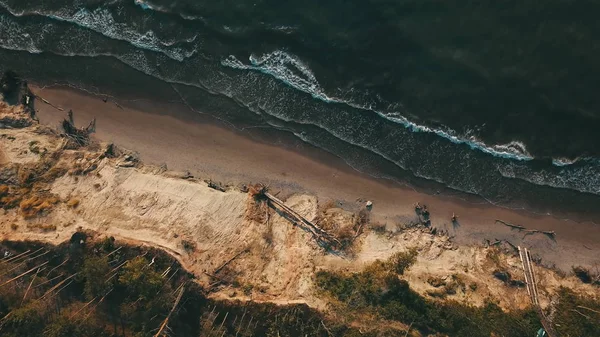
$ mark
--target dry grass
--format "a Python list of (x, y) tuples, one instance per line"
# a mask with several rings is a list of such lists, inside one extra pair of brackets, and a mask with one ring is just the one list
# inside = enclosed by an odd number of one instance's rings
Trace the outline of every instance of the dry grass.
[(49, 211), (60, 201), (58, 197), (48, 194), (46, 195), (35, 195), (21, 201), (19, 205), (20, 211), (23, 217), (26, 219), (32, 218)]
[(0, 206), (5, 209), (10, 209), (18, 206), (24, 197), (29, 194), (31, 190), (28, 188), (13, 188), (7, 193), (0, 198)]
[(348, 253), (352, 252), (353, 245), (356, 235), (356, 231), (354, 227), (349, 225), (338, 228), (334, 233), (334, 234), (339, 241), (340, 241), (341, 245), (340, 249), (345, 251)]
[(370, 219), (370, 214), (368, 210), (363, 208), (355, 215), (354, 220), (354, 227), (358, 229), (363, 227), (369, 223)]
[(67, 169), (63, 167), (54, 166), (48, 170), (42, 177), (44, 181), (50, 182), (55, 180), (60, 177), (64, 176), (67, 172)]
[(248, 191), (249, 195), (255, 199), (261, 199), (263, 198), (265, 193), (268, 191), (268, 187), (263, 184), (257, 184), (251, 185), (248, 187)]
[(353, 215), (352, 219), (349, 219), (340, 214), (341, 211), (337, 211), (334, 201), (330, 200), (322, 204), (319, 204), (315, 221), (318, 226), (332, 234), (336, 239), (340, 241), (340, 245), (337, 248), (343, 251), (347, 254), (354, 254), (354, 242), (355, 240), (369, 222), (369, 212), (365, 209), (364, 209)]
[(4, 197), (8, 195), (10, 189), (9, 188), (7, 185), (0, 185), (0, 197)]
[(44, 232), (56, 231), (57, 228), (56, 225), (52, 224), (43, 224), (39, 223), (41, 224), (29, 224), (27, 225), (28, 229), (36, 229), (40, 230)]
[(76, 208), (80, 203), (79, 199), (73, 198), (72, 198), (65, 204), (69, 207), (72, 208)]
[(259, 223), (263, 223), (267, 220), (268, 212), (268, 206), (266, 201), (258, 199), (251, 197), (253, 198), (248, 198), (245, 216), (246, 220), (254, 221)]
[(338, 226), (332, 218), (328, 213), (328, 210), (335, 208), (335, 203), (331, 200), (326, 201), (328, 202), (323, 203), (319, 203), (317, 210), (317, 214), (314, 220), (315, 223), (319, 225), (323, 229), (327, 231), (336, 230)]
[(20, 186), (30, 186), (36, 183), (50, 183), (62, 176), (66, 173), (67, 169), (58, 165), (58, 158), (61, 152), (56, 152), (49, 156), (44, 156), (43, 159), (35, 163), (31, 163), (20, 165), (17, 171), (17, 179)]
[(265, 220), (266, 224), (266, 228), (262, 234), (262, 236), (264, 240), (268, 246), (272, 245), (273, 241), (273, 233), (272, 222), (268, 220), (270, 219), (269, 209), (267, 208), (266, 218)]

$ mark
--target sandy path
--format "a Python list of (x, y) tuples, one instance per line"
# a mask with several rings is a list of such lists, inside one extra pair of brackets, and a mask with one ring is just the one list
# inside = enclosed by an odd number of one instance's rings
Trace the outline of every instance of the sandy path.
[[(480, 243), (484, 240), (507, 239), (515, 244), (529, 247), (534, 254), (539, 254), (547, 264), (555, 264), (566, 271), (574, 264), (592, 265), (600, 263), (600, 226), (590, 221), (578, 222), (505, 209), (485, 204), (476, 205), (448, 197), (427, 195), (384, 180), (376, 180), (352, 170), (335, 157), (322, 153), (315, 159), (315, 149), (287, 149), (252, 140), (247, 134), (219, 126), (203, 117), (194, 115), (184, 105), (139, 101), (134, 103), (120, 102), (121, 106), (81, 92), (60, 88), (39, 89), (34, 87), (34, 91), (57, 106), (75, 110), (76, 124), (85, 125), (93, 116), (98, 118), (96, 137), (139, 152), (144, 162), (151, 164), (167, 163), (171, 170), (188, 170), (198, 176), (236, 183), (267, 181), (287, 190), (303, 190), (318, 195), (321, 200), (331, 199), (340, 200), (348, 206), (356, 206), (358, 198), (374, 200), (373, 215), (391, 225), (414, 218), (413, 204), (418, 201), (430, 207), (433, 226), (448, 229), (458, 243)], [(539, 234), (526, 236), (494, 222), (494, 218), (536, 229), (556, 232), (556, 241)], [(43, 123), (54, 125), (66, 114), (38, 101), (39, 117)], [(450, 218), (453, 212), (460, 215), (460, 226), (450, 226)]]

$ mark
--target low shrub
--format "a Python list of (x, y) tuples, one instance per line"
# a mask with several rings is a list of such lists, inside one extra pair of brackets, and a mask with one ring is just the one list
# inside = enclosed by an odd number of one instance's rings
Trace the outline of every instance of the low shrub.
[(69, 207), (72, 208), (76, 208), (80, 203), (79, 199), (72, 198), (65, 204)]

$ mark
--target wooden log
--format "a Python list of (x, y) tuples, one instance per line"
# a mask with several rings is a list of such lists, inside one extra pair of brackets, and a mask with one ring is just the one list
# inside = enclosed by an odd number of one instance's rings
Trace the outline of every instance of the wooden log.
[(505, 240), (503, 241), (510, 245), (513, 249), (518, 250), (517, 246), (513, 244), (509, 241), (507, 240)]
[(64, 274), (62, 273), (57, 276), (53, 278), (39, 284), (34, 287), (34, 289), (35, 289), (46, 284), (51, 282), (63, 276)]
[(7, 263), (15, 259), (20, 257), (25, 254), (27, 254), (31, 252), (31, 250), (28, 250), (26, 251), (14, 256), (10, 256), (3, 259), (2, 261), (3, 263)]
[(158, 331), (154, 336), (154, 337), (158, 337), (160, 336), (167, 325), (169, 320), (171, 316), (175, 310), (181, 299), (186, 288), (182, 286), (174, 304), (169, 313), (161, 325)]
[(10, 283), (22, 277), (39, 268), (49, 263), (49, 261), (47, 261), (43, 263), (35, 267), (34, 267), (27, 271), (7, 281), (2, 284), (0, 284), (0, 288), (1, 287)]
[(525, 230), (526, 228), (522, 226), (518, 225), (511, 224), (499, 219), (496, 219), (495, 221), (503, 224), (509, 227), (521, 230)]
[(63, 262), (50, 270), (46, 275), (47, 278), (54, 270), (55, 270), (63, 265), (68, 261), (69, 261), (70, 257), (67, 257)]
[(266, 197), (281, 208), (287, 213), (298, 220), (300, 222), (308, 226), (316, 232), (319, 237), (324, 238), (328, 241), (341, 245), (341, 243), (332, 235), (318, 226), (313, 223), (302, 216), (286, 205), (280, 200), (269, 193), (264, 193), (265, 197)]
[(29, 284), (28, 288), (27, 288), (22, 300), (21, 305), (22, 306), (28, 294), (30, 289), (31, 289), (32, 285), (41, 269), (38, 268), (37, 272), (36, 272), (32, 278), (31, 282)]
[(113, 288), (111, 288), (94, 306), (83, 319), (84, 322), (87, 318), (95, 309), (97, 307), (104, 301), (105, 297), (113, 291)]
[(235, 337), (237, 337), (242, 327), (244, 318), (246, 314), (247, 310), (247, 306), (244, 311), (241, 319), (237, 330), (236, 333)]
[(53, 298), (58, 295), (61, 291), (68, 287), (71, 283), (72, 285), (73, 280), (70, 280), (68, 283), (59, 289), (53, 294), (50, 295), (47, 299), (49, 300)]
[(19, 255), (9, 259), (6, 262), (16, 263), (17, 261), (22, 259), (28, 256), (33, 255), (37, 253), (43, 249), (43, 247), (33, 252), (30, 252), (29, 249), (26, 253), (22, 254), (19, 254)]
[(92, 300), (88, 302), (83, 306), (79, 310), (69, 317), (69, 321), (70, 320), (72, 319), (87, 307), (100, 296), (97, 296), (92, 299)]
[[(60, 282), (56, 285), (51, 288), (42, 295), (38, 300), (40, 300), (44, 298), (59, 287), (67, 281), (71, 279), (79, 274), (79, 272), (78, 272), (71, 275)], [(65, 288), (61, 288), (61, 290), (63, 289)]]

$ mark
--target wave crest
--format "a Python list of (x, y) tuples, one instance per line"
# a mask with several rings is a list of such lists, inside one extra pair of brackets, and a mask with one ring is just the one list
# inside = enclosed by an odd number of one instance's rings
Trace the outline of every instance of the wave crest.
[[(371, 111), (383, 118), (401, 125), (414, 132), (421, 132), (432, 133), (444, 138), (456, 144), (464, 144), (473, 149), (498, 157), (524, 161), (535, 159), (527, 150), (523, 143), (515, 141), (506, 144), (488, 145), (474, 137), (465, 137), (457, 135), (455, 131), (448, 128), (444, 130), (418, 124), (409, 120), (399, 112), (391, 111), (381, 111), (373, 109), (371, 104), (363, 104), (327, 95), (308, 66), (296, 56), (281, 50), (276, 51), (260, 56), (250, 55), (249, 60), (250, 64), (245, 64), (232, 55), (223, 60), (221, 64), (230, 68), (259, 71), (272, 76), (292, 87), (309, 94), (313, 97), (329, 103), (344, 104), (354, 108)], [(392, 106), (403, 106), (399, 103)], [(304, 76), (299, 77), (298, 72)]]
[(188, 49), (179, 47), (171, 47), (175, 44), (180, 42), (187, 43), (193, 42), (196, 38), (186, 39), (182, 41), (163, 41), (157, 37), (154, 31), (150, 30), (143, 32), (139, 32), (125, 23), (118, 22), (114, 17), (111, 11), (106, 8), (100, 7), (91, 11), (85, 8), (76, 9), (75, 12), (66, 10), (47, 12), (36, 10), (27, 11), (23, 10), (19, 11), (7, 5), (4, 1), (0, 1), (0, 5), (12, 15), (18, 17), (33, 15), (41, 16), (55, 20), (74, 24), (93, 31), (111, 39), (125, 41), (138, 48), (161, 53), (175, 60), (181, 62), (188, 58), (192, 57), (198, 50), (195, 48)]

